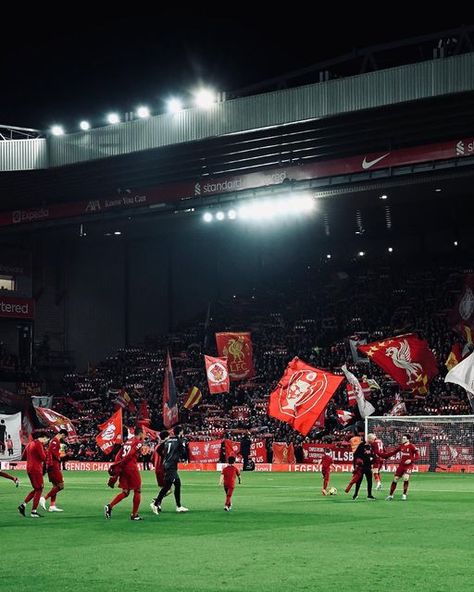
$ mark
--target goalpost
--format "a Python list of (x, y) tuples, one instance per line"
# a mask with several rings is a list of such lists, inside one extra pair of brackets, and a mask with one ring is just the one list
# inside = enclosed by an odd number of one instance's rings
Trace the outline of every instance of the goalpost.
[(400, 444), (403, 434), (410, 434), (411, 442), (419, 449), (420, 457), (417, 463), (419, 471), (448, 472), (474, 472), (474, 415), (458, 415), (454, 416), (370, 416), (365, 418), (365, 435), (372, 433), (381, 439), (386, 449)]

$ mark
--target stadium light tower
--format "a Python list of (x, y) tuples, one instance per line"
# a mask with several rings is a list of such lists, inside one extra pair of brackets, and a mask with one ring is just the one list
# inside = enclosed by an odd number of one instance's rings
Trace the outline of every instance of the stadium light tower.
[(196, 106), (203, 109), (208, 109), (216, 102), (216, 98), (215, 94), (212, 90), (203, 88), (198, 90), (194, 93), (195, 101)]
[(118, 114), (116, 113), (111, 113), (107, 116), (107, 120), (109, 124), (117, 124), (120, 122), (120, 118)]
[(84, 120), (80, 122), (80, 129), (84, 131), (88, 131), (89, 130), (91, 126), (89, 122)]
[(56, 136), (60, 136), (64, 135), (64, 128), (60, 125), (54, 125), (51, 127), (51, 131), (52, 135)]
[(167, 111), (170, 113), (175, 114), (183, 110), (183, 105), (182, 101), (178, 98), (172, 98), (167, 101)]
[(137, 116), (140, 118), (146, 118), (150, 117), (150, 110), (148, 107), (144, 106), (141, 106), (137, 108)]

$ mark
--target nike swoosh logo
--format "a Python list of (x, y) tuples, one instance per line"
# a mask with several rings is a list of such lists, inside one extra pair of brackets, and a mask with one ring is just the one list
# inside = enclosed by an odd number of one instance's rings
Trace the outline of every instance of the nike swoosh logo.
[(367, 161), (365, 157), (362, 163), (362, 167), (365, 171), (366, 170), (370, 168), (388, 156), (391, 153), (387, 153), (373, 160), (369, 161)]

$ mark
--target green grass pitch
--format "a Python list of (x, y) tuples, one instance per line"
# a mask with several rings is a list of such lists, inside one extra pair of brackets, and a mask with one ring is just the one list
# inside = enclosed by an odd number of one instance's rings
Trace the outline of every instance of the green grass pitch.
[(102, 506), (117, 493), (106, 487), (107, 475), (93, 472), (65, 472), (66, 490), (59, 495), (57, 505), (65, 509), (63, 514), (47, 514), (40, 520), (20, 517), (16, 507), (30, 489), (26, 474), (18, 473), (23, 483), (18, 490), (8, 480), (0, 479), (0, 592), (82, 591), (237, 592), (322, 591), (326, 592), (393, 591), (461, 592), (474, 590), (473, 554), (474, 550), (474, 475), (434, 474), (413, 475), (407, 502), (401, 502), (401, 484), (392, 503), (383, 501), (391, 478), (384, 474), (384, 491), (376, 492), (377, 502), (367, 501), (364, 485), (360, 499), (355, 502), (342, 492), (350, 475), (334, 474), (330, 485), (338, 487), (338, 495), (325, 498), (320, 493), (322, 475), (315, 473), (243, 473), (243, 485), (235, 487), (233, 511), (224, 513), (224, 490), (218, 486), (218, 473), (182, 472), (183, 502), (191, 511), (186, 514), (176, 514), (173, 496), (166, 497), (160, 517), (153, 516), (148, 506), (156, 491), (153, 472), (144, 473), (141, 508), (142, 522), (130, 522), (131, 496), (114, 509), (112, 520), (105, 521)]

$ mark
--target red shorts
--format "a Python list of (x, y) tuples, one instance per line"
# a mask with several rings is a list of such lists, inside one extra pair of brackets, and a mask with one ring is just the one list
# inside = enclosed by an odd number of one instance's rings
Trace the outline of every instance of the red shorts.
[(56, 485), (65, 481), (64, 480), (61, 470), (59, 468), (53, 466), (53, 467), (49, 468), (47, 472), (49, 481), (55, 485)]
[(28, 474), (31, 484), (34, 489), (42, 489), (44, 485), (43, 475), (42, 471), (29, 471)]
[(160, 488), (164, 487), (165, 477), (165, 473), (164, 468), (160, 467), (161, 468), (155, 469), (155, 474), (157, 483)]
[(119, 479), (119, 488), (126, 490), (136, 490), (141, 489), (141, 477), (138, 468), (125, 468), (121, 473)]
[(410, 475), (412, 470), (411, 465), (399, 465), (396, 470), (395, 475), (395, 476), (400, 477), (401, 477), (405, 474), (406, 474)]
[(383, 466), (383, 461), (374, 461), (372, 465), (372, 469), (374, 470), (375, 469), (380, 470)]

